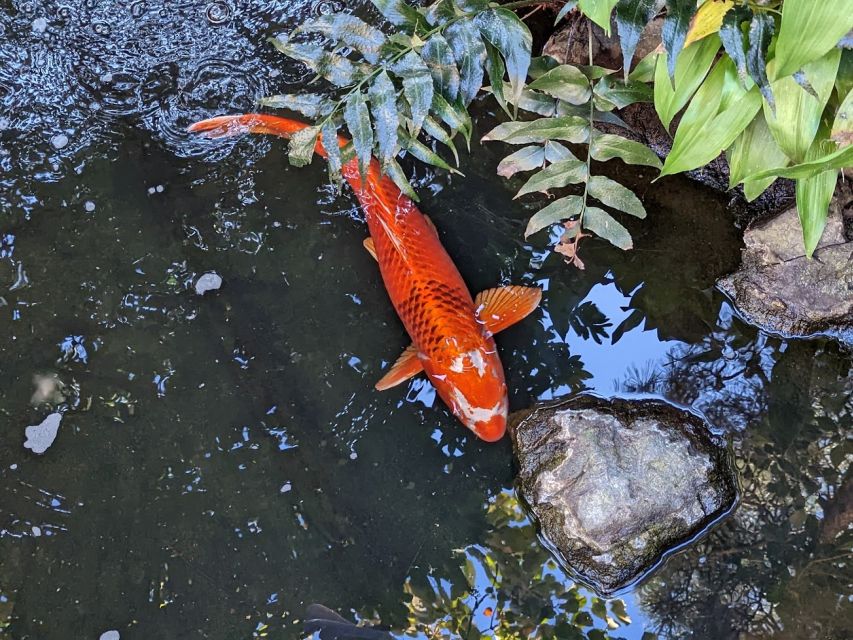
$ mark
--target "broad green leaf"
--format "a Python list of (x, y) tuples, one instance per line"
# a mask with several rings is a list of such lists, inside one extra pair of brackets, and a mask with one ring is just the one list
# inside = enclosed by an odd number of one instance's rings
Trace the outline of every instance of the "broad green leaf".
[(549, 55), (544, 55), (532, 58), (529, 66), (528, 73), (529, 77), (533, 79), (537, 79), (549, 71), (559, 66), (560, 64), (556, 59)]
[(606, 100), (613, 104), (620, 109), (632, 104), (639, 102), (653, 102), (653, 91), (651, 87), (645, 83), (633, 81), (624, 82), (611, 76), (606, 76), (599, 81), (594, 87), (594, 91), (597, 96)]
[(358, 51), (369, 62), (374, 64), (378, 62), (380, 50), (386, 39), (385, 35), (378, 29), (369, 25), (356, 16), (344, 13), (331, 13), (333, 14), (321, 15), (307, 21), (295, 29), (293, 33), (317, 33)]
[(588, 182), (588, 194), (606, 205), (639, 218), (646, 218), (646, 212), (641, 202), (632, 191), (615, 181), (604, 176), (591, 176)]
[(304, 64), (318, 75), (336, 86), (345, 87), (353, 84), (370, 73), (370, 66), (363, 63), (355, 64), (345, 57), (326, 51), (321, 47), (317, 45), (301, 43), (293, 43), (276, 38), (269, 39), (277, 49), (289, 57)]
[[(762, 114), (758, 114), (738, 137), (730, 148), (727, 153), (730, 170), (729, 188), (732, 188), (749, 177), (763, 170), (775, 167), (782, 167), (789, 161), (775, 141)], [(744, 184), (744, 190), (748, 201), (752, 201), (766, 189), (776, 178), (772, 176), (759, 180), (749, 179)]]
[(337, 134), (337, 126), (330, 118), (323, 126), (321, 130), (322, 142), (327, 155), (327, 162), (330, 180), (335, 185), (339, 187), (342, 181), (341, 171), (342, 169), (342, 156)]
[(382, 71), (370, 85), (368, 92), (370, 104), (370, 111), (374, 122), (375, 138), (378, 148), (378, 156), (383, 167), (398, 153), (397, 132), (399, 125), (399, 115), (397, 109), (395, 88), (386, 72)]
[(453, 0), (434, 0), (431, 4), (427, 4), (421, 10), (428, 23), (434, 26), (447, 24), (450, 20), (456, 17), (456, 8)]
[(578, 5), (583, 14), (603, 29), (608, 36), (610, 35), (610, 19), (611, 13), (618, 0), (579, 0)]
[(477, 14), (475, 21), (484, 38), (500, 52), (504, 59), (505, 65), (512, 91), (512, 102), (517, 102), (524, 86), (531, 57), (532, 36), (528, 28), (515, 13), (505, 9), (495, 8)]
[(577, 159), (572, 152), (560, 143), (553, 141), (547, 141), (544, 146), (545, 158), (548, 162), (554, 163), (562, 160), (573, 159)]
[(747, 52), (746, 63), (747, 70), (750, 76), (759, 87), (761, 93), (771, 110), (775, 112), (775, 102), (766, 71), (766, 52), (774, 32), (774, 20), (768, 13), (758, 13), (753, 16), (750, 26), (749, 35), (749, 47)]
[(460, 71), (460, 93), (463, 104), (467, 106), (476, 96), (483, 84), (484, 70), (484, 65), (487, 55), (485, 45), (481, 39), (479, 31), (471, 20), (462, 20), (451, 25), (446, 29), (445, 34)]
[(555, 26), (563, 19), (567, 16), (569, 12), (576, 8), (578, 3), (577, 0), (568, 0), (562, 7), (558, 13), (555, 19), (554, 24)]
[(344, 120), (352, 137), (354, 147), (359, 163), (359, 169), (362, 176), (367, 176), (367, 168), (370, 164), (374, 142), (366, 96), (359, 92), (351, 95), (346, 102), (344, 110)]
[(605, 211), (596, 207), (587, 207), (583, 216), (583, 227), (609, 242), (620, 249), (629, 250), (633, 248), (633, 243), (630, 234), (624, 226), (623, 226)]
[(372, 3), (389, 22), (395, 25), (407, 27), (413, 30), (419, 21), (423, 21), (422, 17), (415, 8), (410, 6), (403, 0), (371, 0)]
[(527, 122), (513, 122), (501, 124), (483, 137), (482, 141), (498, 140), (514, 144), (526, 144), (548, 140), (564, 140), (568, 142), (579, 144), (584, 142), (588, 139), (589, 129), (587, 121), (581, 117), (573, 116), (566, 116), (553, 118), (543, 118)]
[(616, 25), (624, 62), (623, 66), (625, 79), (627, 80), (634, 54), (641, 35), (645, 27), (656, 13), (657, 0), (619, 0), (616, 9)]
[(410, 51), (392, 67), (392, 72), (402, 78), (403, 93), (411, 111), (412, 125), (412, 133), (416, 138), (425, 118), (429, 113), (431, 107), (434, 90), (432, 77), (429, 69), (417, 54)]
[(853, 89), (846, 96), (837, 111), (831, 130), (831, 140), (837, 143), (841, 148), (853, 144)]
[[(556, 116), (574, 116), (581, 117), (588, 121), (589, 117), (589, 110), (588, 106), (572, 105), (562, 101), (557, 101)], [(594, 122), (601, 122), (615, 125), (627, 129), (631, 128), (620, 118), (612, 112), (596, 110), (593, 111), (593, 118)]]
[[(840, 50), (834, 49), (818, 60), (806, 65), (803, 69), (819, 98), (819, 100), (805, 91), (789, 76), (782, 77), (771, 84), (776, 104), (775, 116), (766, 104), (764, 114), (773, 135), (783, 152), (795, 163), (802, 162), (814, 139), (820, 124), (821, 116), (832, 91), (840, 57)], [(775, 61), (771, 61), (769, 67), (772, 76)]]
[(695, 0), (666, 0), (667, 13), (663, 23), (662, 32), (662, 40), (667, 56), (667, 65), (670, 81), (674, 82), (677, 59), (685, 45), (686, 37), (692, 17), (696, 13), (697, 7)]
[(742, 82), (746, 84), (748, 72), (746, 59), (747, 54), (742, 27), (742, 23), (752, 19), (752, 11), (746, 6), (738, 5), (724, 16), (719, 33), (719, 37), (726, 52), (735, 64)]
[(607, 161), (617, 157), (627, 164), (650, 166), (659, 169), (663, 166), (656, 154), (644, 144), (627, 139), (617, 135), (600, 133), (596, 131), (592, 139), (592, 145), (590, 151), (592, 158), (599, 161)]
[(841, 169), (853, 166), (853, 144), (836, 150), (811, 160), (785, 168), (780, 167), (763, 171), (751, 176), (749, 180), (758, 180), (773, 176), (795, 179), (810, 177), (831, 169)]
[(523, 148), (502, 159), (497, 168), (497, 174), (505, 178), (509, 178), (519, 172), (526, 172), (543, 166), (545, 161), (545, 149), (541, 146), (535, 145), (523, 147)]
[(647, 83), (653, 82), (655, 74), (657, 59), (660, 54), (656, 51), (653, 51), (646, 55), (628, 75), (628, 81), (633, 81)]
[(429, 38), (421, 49), (421, 56), (430, 70), (436, 91), (450, 100), (455, 100), (459, 91), (460, 77), (450, 45), (441, 34), (437, 33)]
[(317, 127), (307, 127), (300, 130), (291, 136), (288, 149), (288, 159), (290, 164), (296, 167), (306, 166), (310, 162), (313, 156), (317, 139), (321, 130)]
[(419, 199), (404, 172), (396, 160), (392, 159), (383, 167), (383, 171), (388, 175), (401, 191), (404, 194), (414, 201), (419, 203)]
[(667, 73), (667, 54), (660, 54), (657, 58), (654, 86), (654, 98), (655, 108), (662, 123), (668, 130), (674, 116), (685, 106), (704, 79), (713, 62), (720, 45), (718, 38), (709, 37), (694, 43), (681, 52), (675, 71), (675, 79), (674, 90)]
[(534, 192), (546, 192), (552, 189), (562, 188), (570, 184), (576, 184), (584, 182), (588, 179), (589, 173), (587, 163), (574, 159), (567, 159), (552, 164), (531, 176), (514, 197), (515, 198)]
[(721, 151), (729, 147), (750, 122), (761, 107), (761, 94), (755, 86), (747, 92), (740, 84), (734, 64), (730, 58), (724, 57), (717, 64), (691, 101), (676, 131), (672, 149), (665, 161), (661, 176), (691, 170), (708, 163), (719, 155)]
[(455, 162), (458, 167), (459, 161), (458, 153), (452, 139), (451, 135), (447, 133), (435, 119), (428, 115), (424, 120), (423, 125), (423, 129), (429, 136), (448, 147), (454, 157)]
[(700, 6), (693, 18), (685, 40), (684, 47), (688, 46), (694, 42), (719, 31), (722, 25), (723, 19), (726, 14), (734, 5), (734, 0), (709, 0)]
[(286, 109), (300, 113), (308, 118), (316, 118), (330, 110), (329, 105), (328, 97), (324, 95), (308, 93), (306, 94), (282, 94), (265, 97), (259, 100), (259, 104), (271, 108), (281, 108)]
[(539, 211), (531, 217), (525, 230), (525, 239), (537, 232), (555, 223), (571, 218), (580, 214), (583, 209), (584, 204), (582, 196), (572, 195), (557, 199)]
[(453, 168), (431, 149), (414, 137), (409, 135), (403, 128), (398, 130), (398, 136), (404, 149), (416, 158), (426, 163), (451, 172), (459, 174), (460, 172)]
[(508, 116), (512, 116), (508, 109), (503, 88), (504, 84), (505, 66), (498, 50), (490, 44), (486, 42), (487, 58), (485, 64), (490, 83), (490, 89), (499, 105)]
[(541, 91), (556, 98), (578, 105), (586, 103), (591, 95), (590, 83), (584, 74), (576, 67), (569, 65), (561, 65), (549, 71), (528, 85), (530, 89)]
[[(830, 202), (837, 182), (838, 170), (831, 169), (810, 177), (797, 179), (795, 185), (796, 203), (803, 234), (805, 253), (807, 257), (811, 257), (821, 237), (826, 224)], [(807, 155), (807, 160), (813, 160), (825, 154), (833, 146), (831, 142), (823, 141), (814, 144)]]
[(817, 60), (833, 49), (841, 38), (853, 28), (853, 9), (849, 0), (786, 0), (782, 6), (782, 18), (775, 49), (775, 63), (772, 78), (781, 78), (791, 74), (810, 63)]

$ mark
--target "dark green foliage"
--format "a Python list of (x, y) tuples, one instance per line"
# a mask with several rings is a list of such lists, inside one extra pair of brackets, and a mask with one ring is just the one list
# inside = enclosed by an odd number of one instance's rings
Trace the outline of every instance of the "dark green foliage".
[(657, 0), (620, 0), (616, 7), (616, 24), (623, 56), (623, 62), (624, 78), (627, 80), (634, 54), (641, 35), (645, 27), (654, 16), (657, 8)]
[(664, 20), (662, 35), (663, 44), (667, 53), (668, 69), (670, 79), (674, 80), (675, 68), (677, 58), (683, 47), (685, 42), (691, 19), (696, 12), (697, 7), (695, 0), (666, 0), (667, 14)]

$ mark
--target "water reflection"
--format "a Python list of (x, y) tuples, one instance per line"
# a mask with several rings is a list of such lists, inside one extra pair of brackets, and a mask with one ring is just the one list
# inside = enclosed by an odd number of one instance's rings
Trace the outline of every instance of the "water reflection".
[[(284, 165), (282, 145), (258, 138), (212, 143), (184, 139), (185, 122), (202, 115), (250, 108), (256, 96), (301, 81), (303, 70), (286, 66), (262, 41), (265, 35), (339, 2), (101, 2), (71, 4), (6, 2), (0, 10), (0, 205), (5, 210), (0, 229), (0, 410), (8, 427), (0, 430), (0, 635), (18, 638), (98, 637), (107, 628), (142, 636), (300, 637), (306, 604), (321, 601), (350, 619), (387, 623), (396, 633), (425, 638), (432, 632), (533, 637), (637, 638), (659, 626), (666, 637), (800, 630), (806, 621), (829, 633), (847, 632), (836, 608), (845, 589), (841, 554), (849, 543), (850, 359), (827, 342), (787, 342), (764, 336), (737, 320), (713, 290), (714, 279), (737, 261), (739, 244), (724, 207), (716, 198), (677, 179), (642, 188), (650, 216), (631, 227), (638, 249), (626, 254), (591, 240), (584, 249), (585, 272), (567, 269), (559, 258), (519, 240), (527, 213), (494, 176), (500, 149), (475, 147), (463, 181), (416, 168), (415, 179), (446, 246), (474, 291), (509, 282), (537, 284), (547, 290), (541, 312), (498, 336), (514, 408), (579, 390), (653, 393), (703, 410), (722, 432), (733, 434), (746, 486), (739, 514), (690, 552), (674, 558), (643, 590), (622, 600), (601, 601), (560, 573), (513, 498), (510, 445), (483, 446), (458, 427), (422, 379), (383, 395), (371, 388), (384, 366), (408, 342), (361, 242), (365, 232), (354, 198), (332, 194), (319, 167), (296, 171)], [(23, 449), (23, 429), (51, 411), (64, 411), (63, 426), (51, 450), (38, 459)], [(211, 270), (224, 278), (220, 289), (198, 296), (193, 283)], [(646, 184), (640, 174), (619, 175), (633, 189)]]

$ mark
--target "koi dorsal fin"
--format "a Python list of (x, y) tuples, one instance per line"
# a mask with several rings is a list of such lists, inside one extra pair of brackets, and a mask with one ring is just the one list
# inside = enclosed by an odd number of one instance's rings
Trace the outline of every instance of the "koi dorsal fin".
[(491, 334), (497, 333), (520, 321), (532, 312), (540, 304), (542, 291), (536, 287), (506, 286), (486, 290), (477, 295), (474, 302), (476, 312), (479, 319)]
[(423, 366), (418, 356), (418, 350), (413, 343), (406, 349), (383, 377), (376, 383), (375, 388), (380, 391), (393, 387), (402, 383), (414, 376), (423, 371)]
[(368, 252), (374, 259), (378, 261), (378, 259), (375, 247), (375, 243), (372, 237), (368, 237), (363, 240), (363, 245)]

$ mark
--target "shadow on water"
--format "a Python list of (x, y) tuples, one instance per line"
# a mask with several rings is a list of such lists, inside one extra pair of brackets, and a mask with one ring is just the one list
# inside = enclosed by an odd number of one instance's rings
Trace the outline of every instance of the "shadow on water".
[[(625, 598), (603, 601), (571, 581), (541, 546), (511, 491), (513, 472), (508, 442), (486, 447), (458, 426), (423, 380), (380, 395), (371, 386), (407, 341), (361, 241), (365, 232), (354, 198), (330, 191), (319, 162), (304, 171), (286, 167), (282, 143), (256, 138), (214, 143), (189, 140), (181, 131), (198, 116), (250, 109), (257, 98), (306, 80), (265, 46), (264, 37), (317, 12), (341, 9), (332, 2), (101, 2), (0, 2), (0, 200), (4, 213), (0, 228), (0, 411), (6, 428), (0, 430), (0, 636), (19, 638), (95, 637), (113, 627), (125, 637), (300, 637), (300, 618), (311, 601), (419, 637), (516, 633), (523, 637), (641, 638), (646, 631), (669, 637), (735, 638), (739, 634), (839, 638), (851, 635), (850, 618), (839, 614), (849, 590), (850, 428), (851, 358), (830, 341), (780, 341), (742, 323), (713, 288), (714, 279), (736, 264), (740, 244), (720, 198), (677, 178), (648, 186), (647, 176), (608, 166), (643, 195), (650, 217), (631, 226), (637, 249), (626, 254), (591, 239), (582, 248), (586, 271), (569, 268), (538, 244), (520, 242), (529, 204), (511, 202), (509, 189), (494, 174), (501, 147), (475, 147), (461, 181), (411, 168), (443, 240), (473, 291), (507, 282), (540, 284), (546, 291), (541, 312), (499, 336), (514, 408), (588, 388), (602, 394), (649, 393), (701, 409), (733, 442), (743, 482), (743, 503), (735, 515)], [(42, 457), (23, 450), (24, 429), (55, 409), (65, 412), (57, 440)], [(223, 289), (198, 297), (192, 285), (209, 270), (223, 276)], [(32, 398), (38, 375), (44, 397)]]

